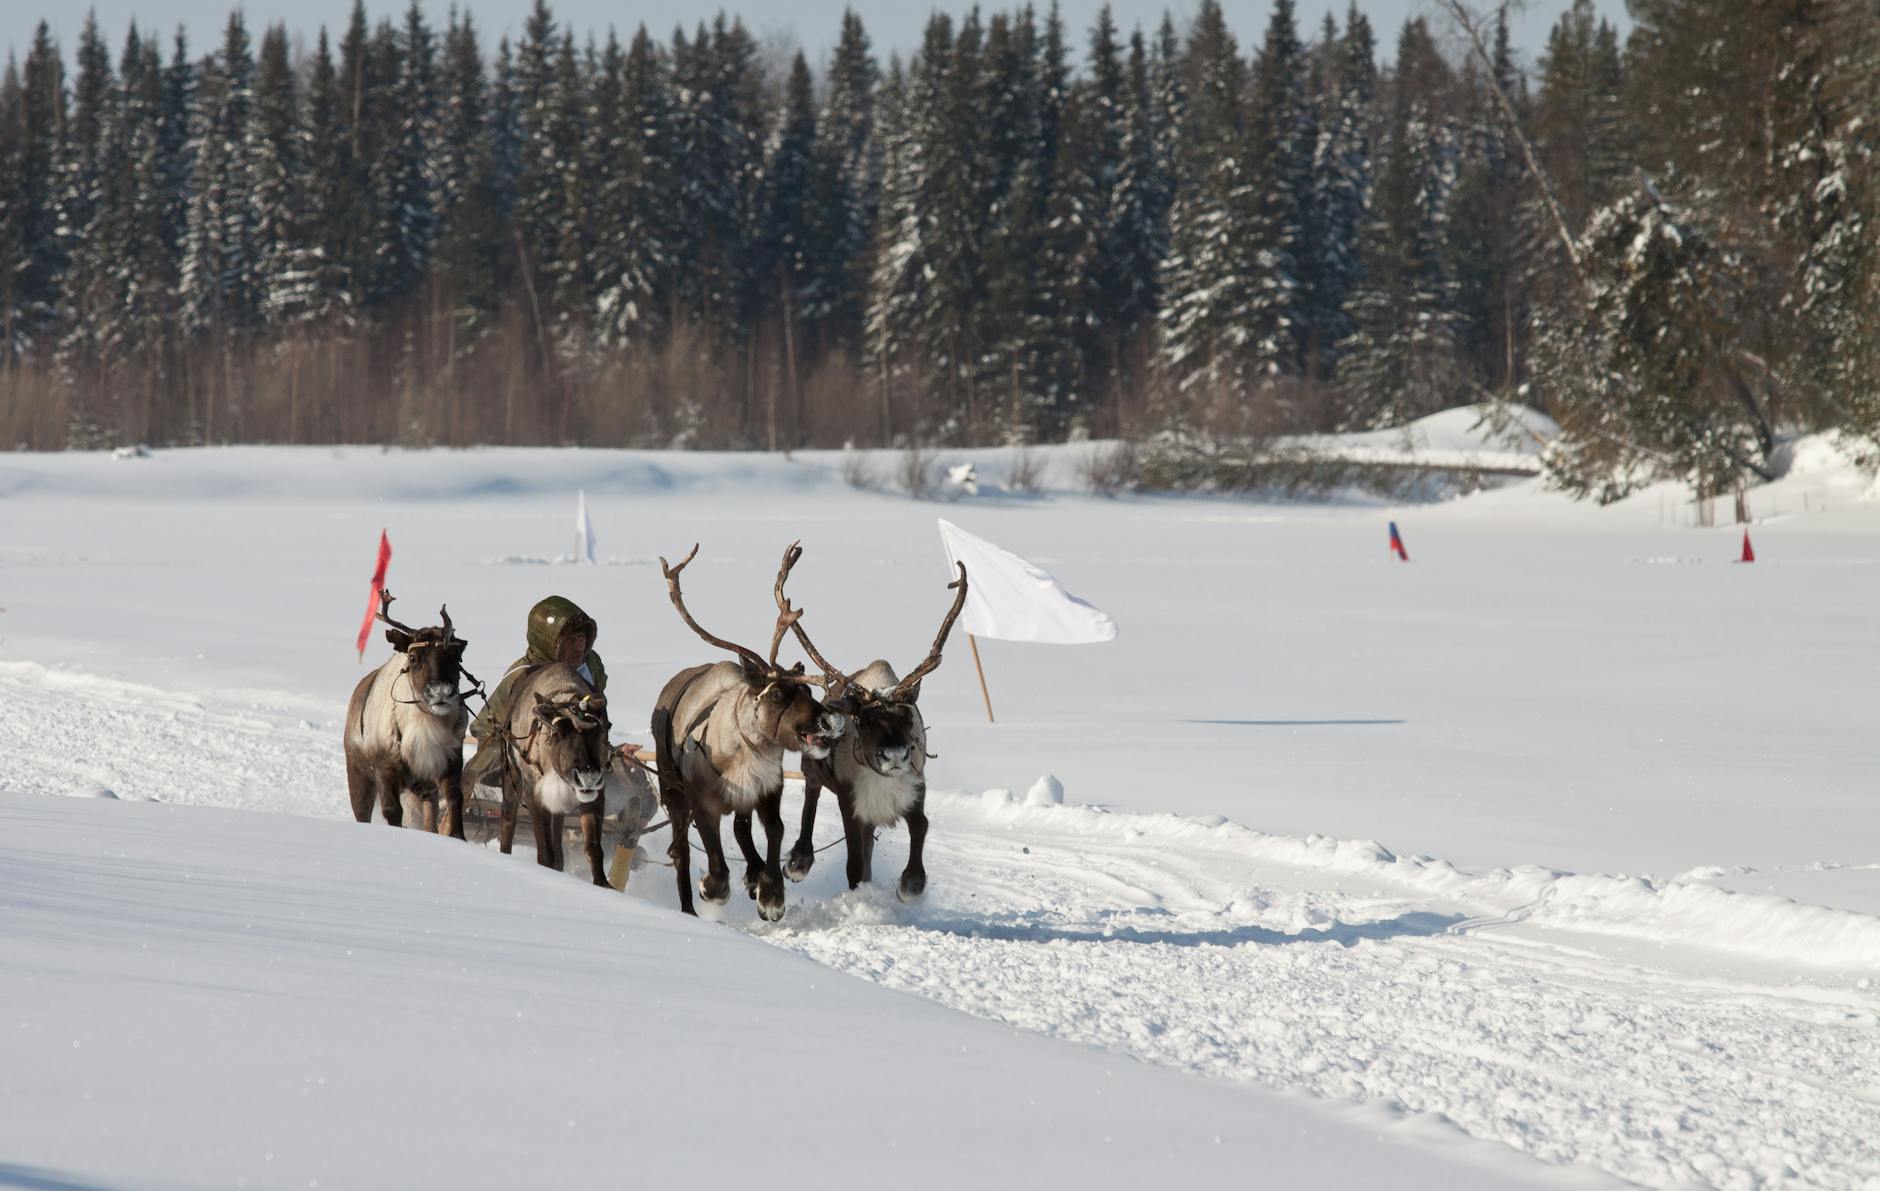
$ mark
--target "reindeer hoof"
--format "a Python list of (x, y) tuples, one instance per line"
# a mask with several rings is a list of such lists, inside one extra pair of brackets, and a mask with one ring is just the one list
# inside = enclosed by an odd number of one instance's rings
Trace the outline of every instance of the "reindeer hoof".
[(769, 903), (760, 900), (758, 907), (760, 917), (766, 922), (776, 922), (781, 920), (785, 913), (785, 906), (783, 902)]
[(746, 891), (748, 896), (755, 899), (759, 896), (759, 892), (763, 870), (759, 868), (747, 868), (743, 878)]
[(910, 871), (902, 874), (897, 887), (897, 898), (904, 903), (919, 899), (924, 893), (926, 881), (924, 873)]
[(808, 874), (814, 865), (814, 850), (808, 847), (793, 848), (784, 866), (784, 874), (791, 882), (801, 882)]
[(705, 900), (717, 904), (723, 904), (729, 900), (729, 877), (716, 877), (706, 874), (699, 879), (699, 896)]

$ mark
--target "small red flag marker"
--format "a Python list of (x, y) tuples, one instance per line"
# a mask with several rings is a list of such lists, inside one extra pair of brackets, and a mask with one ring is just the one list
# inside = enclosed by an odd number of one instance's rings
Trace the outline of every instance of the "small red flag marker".
[(1748, 530), (1745, 528), (1743, 539), (1741, 556), (1737, 561), (1741, 563), (1752, 563), (1756, 561)]
[(375, 570), (372, 577), (366, 613), (358, 634), (356, 647), (361, 663), (364, 650), (377, 610), (392, 551), (386, 532), (382, 529)]

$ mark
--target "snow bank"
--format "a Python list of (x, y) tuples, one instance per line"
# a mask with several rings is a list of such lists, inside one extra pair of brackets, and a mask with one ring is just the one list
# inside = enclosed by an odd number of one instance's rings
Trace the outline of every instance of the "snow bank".
[(0, 795), (0, 1002), (10, 1007), (0, 1042), (0, 1184), (36, 1187), (529, 1187), (553, 1181), (584, 1186), (722, 1185), (801, 1170), (834, 1187), (1230, 1185), (1253, 1165), (1287, 1185), (1363, 1184), (1447, 1188), (1472, 1180), (1522, 1184), (1550, 1174), (1508, 1151), (1439, 1128), (1440, 1149), (1384, 1108), (1336, 1110), (1247, 1086), (1189, 1078), (1110, 1053), (1055, 1043), (853, 980), (741, 935), (422, 833), (202, 808)]
[(1501, 417), (1493, 406), (1479, 404), (1442, 411), (1396, 428), (1347, 434), (1300, 436), (1286, 441), (1326, 456), (1358, 463), (1377, 463), (1438, 468), (1477, 469), (1539, 474), (1542, 453), (1558, 432), (1558, 426), (1545, 415), (1523, 406), (1510, 406)]

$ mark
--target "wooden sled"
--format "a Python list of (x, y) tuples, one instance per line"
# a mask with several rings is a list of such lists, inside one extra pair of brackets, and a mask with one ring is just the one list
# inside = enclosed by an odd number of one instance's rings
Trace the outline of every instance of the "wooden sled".
[[(644, 857), (637, 844), (658, 810), (658, 795), (648, 772), (618, 764), (609, 775), (608, 812), (601, 819), (603, 856), (608, 856), (607, 877), (614, 890), (625, 891), (631, 872)], [(465, 799), (464, 828), (467, 841), (485, 846), (500, 837), (502, 806), (500, 792), (477, 786), (476, 795)], [(579, 817), (570, 813), (566, 821), (565, 869), (585, 878), (588, 874)], [(533, 853), (536, 827), (526, 801), (519, 809), (513, 850)]]

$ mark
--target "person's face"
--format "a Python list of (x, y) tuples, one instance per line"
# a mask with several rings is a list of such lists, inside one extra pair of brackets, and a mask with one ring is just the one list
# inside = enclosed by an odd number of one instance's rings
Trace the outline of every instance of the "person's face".
[(583, 662), (588, 651), (588, 636), (583, 632), (575, 631), (563, 635), (559, 642), (557, 660), (568, 665), (578, 665)]

